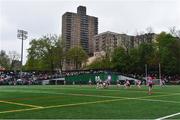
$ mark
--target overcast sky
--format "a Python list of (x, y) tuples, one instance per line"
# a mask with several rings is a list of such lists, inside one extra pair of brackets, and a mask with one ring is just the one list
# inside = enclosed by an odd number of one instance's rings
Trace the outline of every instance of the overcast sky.
[(0, 0), (0, 50), (12, 51), (17, 51), (20, 55), (21, 45), (21, 41), (17, 39), (17, 29), (22, 29), (28, 31), (28, 39), (24, 43), (24, 59), (26, 60), (28, 44), (34, 38), (38, 38), (44, 35), (49, 33), (54, 34), (61, 34), (61, 18), (64, 13), (68, 11), (71, 12), (76, 12), (79, 5), (87, 6), (87, 14), (89, 15), (98, 17), (99, 21), (99, 33), (107, 31), (122, 33), (126, 33), (132, 35), (138, 32), (144, 31), (148, 27), (152, 27), (154, 32), (158, 33), (162, 31), (168, 31), (169, 27), (175, 26), (180, 30), (180, 0)]

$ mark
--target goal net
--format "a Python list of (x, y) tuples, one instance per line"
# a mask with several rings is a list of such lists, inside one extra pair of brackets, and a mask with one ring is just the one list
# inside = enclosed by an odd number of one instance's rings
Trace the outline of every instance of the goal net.
[(135, 81), (136, 79), (128, 77), (121, 75), (118, 76), (118, 81), (122, 84), (124, 84), (127, 79), (129, 81), (131, 85), (135, 85), (137, 83)]
[(161, 84), (161, 80), (159, 79), (153, 79), (154, 86), (155, 85), (160, 85)]

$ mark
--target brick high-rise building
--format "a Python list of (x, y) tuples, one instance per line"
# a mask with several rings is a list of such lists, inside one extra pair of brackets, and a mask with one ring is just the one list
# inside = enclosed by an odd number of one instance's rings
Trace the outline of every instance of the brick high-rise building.
[(86, 7), (82, 6), (79, 6), (77, 9), (77, 13), (67, 12), (62, 16), (62, 37), (65, 42), (65, 48), (67, 52), (70, 48), (72, 48), (76, 46), (80, 46), (85, 50), (88, 55), (92, 55), (93, 53), (93, 41), (92, 39), (94, 35), (98, 34), (98, 19), (99, 18), (87, 15), (86, 14)]

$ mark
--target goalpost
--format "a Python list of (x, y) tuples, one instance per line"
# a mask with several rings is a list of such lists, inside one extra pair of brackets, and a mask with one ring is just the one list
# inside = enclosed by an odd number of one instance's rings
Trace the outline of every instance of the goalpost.
[(125, 80), (129, 80), (130, 84), (132, 85), (136, 85), (135, 79), (136, 81), (136, 79), (128, 77), (122, 75), (118, 75), (118, 81), (120, 81), (121, 85), (124, 84)]
[[(160, 62), (158, 66), (159, 70), (158, 68), (159, 74), (159, 79), (153, 79), (153, 83), (156, 85), (160, 85), (161, 86), (162, 85), (161, 72), (161, 66)], [(147, 84), (148, 76), (148, 71), (147, 64), (145, 64), (145, 78)]]

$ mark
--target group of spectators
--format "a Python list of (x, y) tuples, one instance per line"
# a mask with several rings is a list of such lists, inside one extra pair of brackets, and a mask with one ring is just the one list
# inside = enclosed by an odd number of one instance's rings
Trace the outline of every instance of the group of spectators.
[(64, 71), (62, 72), (62, 76), (71, 76), (85, 74), (91, 74), (96, 75), (97, 74), (104, 73), (107, 71), (99, 70), (96, 71), (92, 70), (86, 70), (82, 71)]
[[(107, 74), (111, 72), (111, 74), (123, 75), (129, 77), (137, 79), (142, 81), (145, 80), (145, 74), (136, 74), (138, 73), (130, 74), (122, 73), (109, 71), (97, 70), (98, 71), (92, 70), (87, 70), (83, 71), (72, 71), (54, 72), (36, 72), (38, 71), (34, 72), (22, 72), (4, 71), (0, 71), (0, 85), (30, 85), (32, 84), (37, 85), (42, 84), (42, 81), (45, 80), (65, 77), (84, 74), (89, 74), (96, 75), (102, 73), (107, 73)], [(178, 84), (180, 84), (180, 76), (178, 75), (169, 76), (171, 75), (162, 75), (161, 78), (162, 79), (167, 83)], [(154, 74), (147, 74), (150, 76), (156, 78), (154, 79), (159, 79), (159, 78), (158, 74), (152, 73)]]
[(52, 73), (54, 74), (47, 72), (21, 72), (23, 73), (19, 72), (14, 72), (10, 71), (12, 72), (6, 71), (0, 71), (0, 85), (33, 85), (31, 84), (37, 85), (42, 84), (42, 81), (45, 80), (57, 78), (61, 77), (61, 75), (57, 73)]
[[(170, 75), (162, 74), (161, 77), (161, 79), (165, 81), (167, 83), (169, 83), (180, 84), (180, 75), (176, 74), (177, 75)], [(144, 80), (146, 75), (144, 74), (136, 74), (138, 73), (130, 74), (122, 73), (122, 75), (130, 77), (141, 80)], [(156, 73), (152, 73), (147, 75), (153, 77), (153, 79), (160, 79), (159, 76), (160, 75)]]

